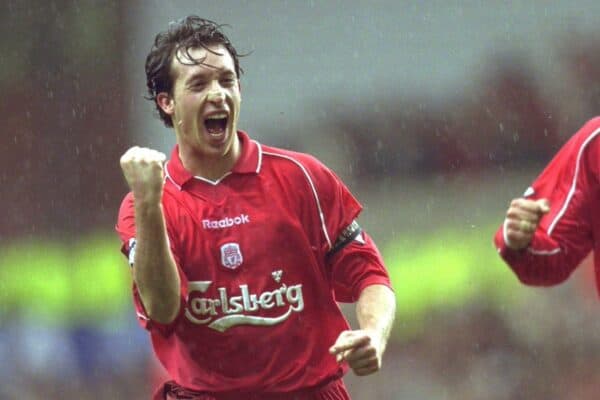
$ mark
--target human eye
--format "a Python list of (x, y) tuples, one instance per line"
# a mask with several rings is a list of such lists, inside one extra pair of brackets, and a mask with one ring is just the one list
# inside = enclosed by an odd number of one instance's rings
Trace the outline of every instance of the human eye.
[(207, 83), (203, 80), (194, 80), (187, 86), (192, 90), (197, 90), (195, 91), (201, 90), (205, 87)]
[(235, 84), (235, 80), (233, 76), (227, 76), (221, 79), (221, 83), (223, 86), (227, 86), (229, 87), (234, 85)]

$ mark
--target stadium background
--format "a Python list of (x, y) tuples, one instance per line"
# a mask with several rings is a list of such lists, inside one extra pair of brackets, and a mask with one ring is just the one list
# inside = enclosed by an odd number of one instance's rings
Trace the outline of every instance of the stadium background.
[(241, 61), (244, 68), (241, 127), (265, 143), (314, 153), (342, 176), (367, 209), (360, 221), (378, 243), (390, 268), (398, 298), (398, 316), (382, 372), (369, 378), (347, 377), (355, 399), (596, 399), (600, 384), (599, 309), (588, 260), (564, 286), (544, 290), (522, 287), (497, 257), (490, 240), (511, 198), (520, 194), (569, 135), (600, 109), (600, 32), (596, 24), (600, 9), (598, 1), (431, 1), (426, 4), (406, 1), (181, 1), (166, 4), (156, 0), (122, 2), (7, 0), (0, 5), (0, 113), (3, 117), (0, 152), (2, 215), (0, 222), (0, 399), (146, 399), (158, 371), (146, 335), (135, 323), (129, 293), (130, 277), (113, 230), (117, 207), (126, 190), (117, 159), (133, 142), (167, 151), (174, 138), (152, 115), (152, 105), (144, 100), (143, 61), (154, 34), (171, 20), (192, 12), (232, 26), (226, 30), (240, 51), (252, 53)]

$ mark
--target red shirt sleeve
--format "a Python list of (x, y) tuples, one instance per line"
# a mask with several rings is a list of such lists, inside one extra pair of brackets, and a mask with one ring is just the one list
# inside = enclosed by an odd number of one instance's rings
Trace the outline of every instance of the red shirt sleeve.
[(574, 270), (593, 248), (592, 203), (598, 190), (600, 143), (597, 137), (600, 133), (600, 118), (595, 118), (584, 125), (559, 151), (553, 159), (525, 193), (528, 199), (549, 199), (551, 211), (544, 215), (529, 247), (520, 251), (511, 250), (507, 247), (504, 225), (500, 226), (495, 235), (494, 241), (500, 255), (524, 284), (547, 286), (560, 283), (567, 279)]
[(130, 241), (135, 238), (135, 225), (134, 208), (133, 195), (130, 191), (125, 197), (122, 202), (120, 207), (116, 226), (115, 228), (121, 240), (122, 244), (121, 251), (125, 256), (129, 257), (130, 248), (131, 244)]
[(332, 248), (336, 240), (345, 228), (349, 226), (358, 216), (362, 210), (362, 206), (335, 174), (325, 166), (318, 163), (317, 168), (313, 168), (312, 174), (314, 178), (318, 199), (326, 236), (326, 241), (324, 250), (327, 252)]
[[(135, 245), (136, 230), (135, 227), (135, 210), (133, 194), (130, 192), (125, 197), (122, 202), (120, 207), (116, 226), (115, 228), (122, 242), (121, 251), (127, 257), (130, 264), (133, 262), (133, 257), (132, 250)], [(154, 330), (166, 336), (170, 333), (175, 322), (181, 316), (179, 316), (170, 324), (161, 324), (149, 318), (139, 295), (139, 293), (134, 282), (132, 286), (132, 291), (136, 313), (139, 322), (142, 327), (148, 330)], [(168, 234), (172, 254), (179, 270), (180, 261), (174, 248), (174, 243), (172, 235)], [(182, 286), (182, 296), (180, 312), (182, 316), (185, 303), (183, 295), (184, 291)]]
[(353, 302), (357, 301), (363, 289), (371, 285), (380, 284), (388, 287), (393, 290), (389, 276), (380, 253), (370, 236), (363, 231), (360, 236), (355, 239), (332, 256), (329, 260), (329, 266), (331, 270), (333, 286), (336, 300), (340, 302)]
[(365, 287), (375, 284), (381, 284), (391, 288), (390, 279), (379, 251), (371, 238), (364, 231), (340, 250), (329, 256), (331, 250), (342, 233), (358, 216), (362, 209), (361, 205), (337, 176), (325, 166), (317, 165), (321, 168), (313, 169), (312, 174), (314, 178), (325, 230), (327, 235), (324, 251), (336, 299), (341, 302), (352, 302), (356, 301)]

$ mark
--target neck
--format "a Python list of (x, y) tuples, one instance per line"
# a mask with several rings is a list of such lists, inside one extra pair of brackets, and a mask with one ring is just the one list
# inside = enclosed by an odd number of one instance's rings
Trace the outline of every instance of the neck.
[(227, 173), (231, 171), (241, 154), (241, 141), (237, 138), (225, 154), (211, 154), (199, 151), (189, 146), (179, 143), (179, 156), (185, 169), (189, 171), (192, 175), (215, 181), (221, 178)]

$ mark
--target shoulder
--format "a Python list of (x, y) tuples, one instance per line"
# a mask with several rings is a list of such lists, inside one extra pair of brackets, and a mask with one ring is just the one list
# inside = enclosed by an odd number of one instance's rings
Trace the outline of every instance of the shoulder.
[(285, 175), (288, 178), (300, 179), (306, 181), (312, 186), (319, 191), (326, 190), (333, 190), (333, 188), (343, 185), (341, 179), (328, 167), (322, 162), (314, 156), (306, 153), (267, 146), (263, 146), (263, 166), (279, 176)]
[(315, 157), (309, 154), (280, 148), (262, 145), (263, 162), (279, 164), (276, 166), (303, 168), (310, 171), (317, 170), (327, 170), (328, 168), (319, 160)]
[(572, 140), (576, 145), (580, 146), (586, 144), (596, 138), (600, 133), (600, 116), (591, 119), (585, 122), (583, 126), (579, 129), (573, 137)]
[(283, 173), (296, 175), (301, 174), (313, 181), (318, 185), (323, 184), (330, 184), (336, 182), (341, 182), (337, 175), (327, 166), (316, 157), (306, 153), (267, 146), (263, 146), (263, 163), (268, 168), (272, 168)]
[(567, 140), (554, 157), (551, 164), (561, 164), (561, 160), (569, 163), (575, 160), (579, 160), (583, 154), (592, 155), (597, 155), (600, 150), (600, 141), (596, 140), (600, 135), (600, 117), (595, 117), (585, 122), (568, 140)]
[(596, 116), (592, 118), (585, 123), (582, 129), (584, 129), (586, 128), (590, 130), (596, 130), (600, 128), (600, 116)]

